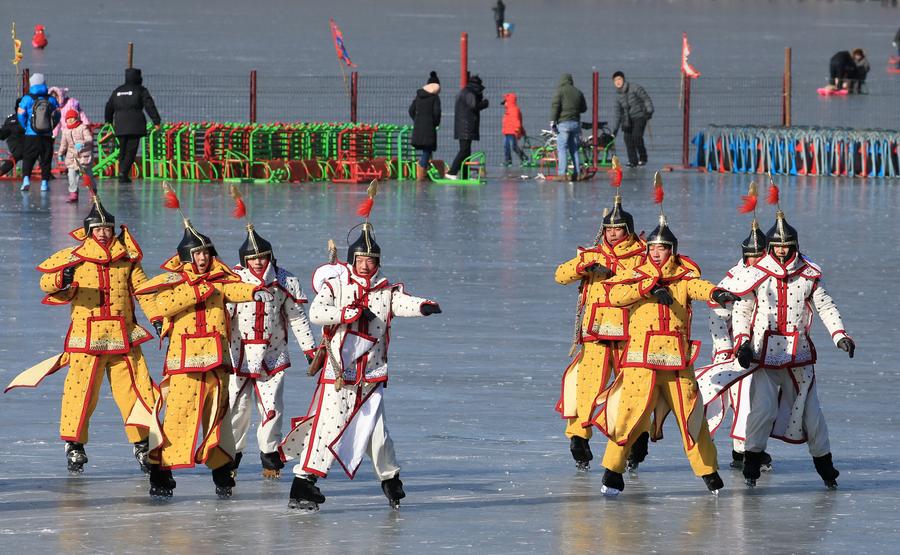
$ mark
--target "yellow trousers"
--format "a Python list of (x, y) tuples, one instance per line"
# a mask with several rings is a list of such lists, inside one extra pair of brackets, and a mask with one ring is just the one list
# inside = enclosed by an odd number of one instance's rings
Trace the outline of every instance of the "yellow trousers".
[[(139, 346), (135, 346), (129, 355), (95, 355), (80, 353), (69, 353), (69, 369), (65, 380), (61, 404), (60, 431), (61, 439), (79, 443), (88, 443), (89, 422), (99, 400), (104, 372), (110, 385), (113, 397), (125, 422), (136, 402), (142, 402), (149, 408), (153, 407), (156, 401), (155, 392), (144, 357)], [(127, 424), (124, 429), (129, 442), (133, 443), (147, 439), (149, 430)]]
[[(676, 418), (681, 434), (684, 450), (696, 476), (704, 476), (717, 471), (717, 452), (709, 433), (705, 418), (701, 418), (695, 437), (691, 437), (688, 427), (688, 420), (697, 403), (702, 416), (702, 404), (692, 369), (677, 371), (656, 371), (645, 368), (625, 367), (622, 371), (621, 392), (615, 422), (616, 436), (620, 441), (608, 440), (602, 464), (606, 468), (620, 473), (624, 472), (628, 455), (633, 444), (642, 431), (649, 429), (652, 413), (656, 411), (657, 418), (671, 410)], [(656, 422), (657, 427), (661, 429), (662, 422)]]
[(597, 396), (608, 385), (610, 380), (617, 373), (618, 349), (618, 343), (598, 342), (587, 342), (582, 345), (576, 378), (576, 417), (568, 418), (565, 433), (567, 439), (576, 436), (588, 439), (592, 438), (592, 427), (590, 423)]
[[(233, 458), (233, 446), (234, 442), (230, 421), (226, 416), (228, 412), (228, 386), (229, 372), (220, 367), (210, 371), (168, 375), (168, 392), (165, 402), (165, 414), (162, 428), (164, 437), (159, 453), (152, 452), (150, 456), (151, 462), (160, 464), (162, 468), (175, 469), (192, 467), (196, 464), (205, 464), (213, 470), (230, 462)], [(201, 432), (199, 447), (196, 441)]]

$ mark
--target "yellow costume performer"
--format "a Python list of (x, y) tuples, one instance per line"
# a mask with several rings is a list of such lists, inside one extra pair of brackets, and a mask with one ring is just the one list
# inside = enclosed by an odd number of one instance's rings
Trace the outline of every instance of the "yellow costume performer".
[(605, 280), (614, 275), (628, 273), (645, 262), (646, 246), (634, 233), (633, 217), (621, 207), (621, 197), (616, 194), (613, 210), (604, 213), (601, 230), (595, 247), (577, 249), (577, 255), (557, 268), (555, 278), (559, 284), (566, 285), (579, 281), (580, 285), (578, 307), (579, 321), (574, 342), (582, 346), (563, 374), (560, 399), (555, 408), (567, 422), (565, 433), (570, 440), (570, 449), (578, 469), (587, 470), (593, 457), (588, 441), (592, 437), (591, 418), (596, 398), (608, 385), (611, 377), (618, 373), (618, 362), (623, 342), (627, 337), (628, 309), (610, 305)]
[[(79, 242), (77, 246), (60, 250), (36, 267), (43, 274), (40, 281), (41, 290), (45, 293), (44, 305), (71, 305), (71, 323), (66, 336), (64, 352), (44, 375), (51, 373), (68, 364), (61, 406), (60, 435), (65, 442), (69, 471), (81, 472), (87, 460), (83, 445), (88, 442), (89, 421), (98, 401), (104, 373), (108, 378), (114, 399), (125, 422), (137, 402), (147, 411), (155, 405), (156, 397), (153, 383), (139, 345), (153, 336), (135, 321), (133, 291), (142, 286), (147, 279), (141, 266), (142, 251), (125, 225), (117, 238), (114, 234), (115, 220), (94, 194), (92, 210), (84, 222), (84, 226), (70, 233)], [(126, 423), (125, 434), (134, 445), (134, 454), (143, 469), (147, 470), (147, 429)], [(143, 299), (140, 306), (151, 320), (157, 317), (152, 299)], [(37, 385), (41, 378), (28, 385)]]
[[(650, 426), (651, 414), (655, 416), (652, 428), (654, 440), (662, 437), (662, 425), (669, 412), (674, 412), (682, 436), (684, 449), (696, 475), (703, 477), (709, 489), (714, 492), (724, 487), (717, 472), (716, 451), (708, 430), (693, 370), (693, 363), (699, 353), (700, 342), (691, 340), (691, 301), (720, 301), (737, 298), (700, 278), (700, 269), (692, 260), (677, 254), (677, 239), (667, 226), (665, 216), (661, 213), (659, 225), (648, 237), (648, 261), (631, 272), (615, 276), (606, 283), (610, 305), (629, 308), (628, 337), (621, 360), (621, 371), (612, 386), (597, 399), (598, 409), (594, 422), (609, 438), (603, 462), (606, 472), (603, 478), (603, 492), (614, 495), (625, 489), (622, 473), (625, 469), (627, 454), (638, 434)], [(662, 201), (661, 184), (657, 177), (658, 201)]]

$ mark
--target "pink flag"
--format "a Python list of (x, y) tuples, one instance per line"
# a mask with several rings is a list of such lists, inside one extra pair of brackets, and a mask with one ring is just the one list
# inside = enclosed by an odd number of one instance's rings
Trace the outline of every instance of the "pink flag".
[(330, 29), (334, 44), (338, 59), (349, 67), (357, 67), (351, 61), (343, 40), (342, 33), (331, 17), (330, 19)]
[(683, 33), (682, 58), (682, 70), (683, 74), (692, 79), (700, 76), (701, 74), (689, 63), (688, 58), (691, 52), (686, 33)]

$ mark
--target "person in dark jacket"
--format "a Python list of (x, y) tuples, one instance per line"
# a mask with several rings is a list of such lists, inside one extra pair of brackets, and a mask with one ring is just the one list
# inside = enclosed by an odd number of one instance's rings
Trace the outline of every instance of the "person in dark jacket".
[(431, 71), (426, 85), (417, 90), (415, 98), (409, 108), (409, 114), (414, 122), (411, 144), (415, 148), (421, 151), (416, 168), (416, 181), (420, 182), (425, 181), (430, 160), (437, 147), (437, 129), (441, 121), (440, 82), (435, 71)]
[[(30, 178), (35, 162), (38, 162), (41, 170), (41, 192), (49, 192), (49, 181), (52, 177), (52, 165), (54, 141), (51, 130), (58, 124), (60, 117), (57, 100), (49, 95), (43, 74), (36, 73), (30, 77), (28, 93), (23, 96), (18, 106), (17, 117), (20, 126), (24, 128), (25, 134), (23, 145), (22, 164), (23, 181), (20, 190), (28, 191), (30, 187)], [(50, 128), (46, 130), (34, 129), (33, 120), (37, 120), (38, 112), (42, 112), (50, 118), (49, 124)], [(42, 106), (49, 108), (43, 111)]]
[(897, 51), (897, 58), (895, 66), (898, 69), (900, 69), (900, 28), (898, 28), (892, 43), (894, 47)]
[(561, 76), (551, 107), (551, 128), (557, 132), (557, 148), (558, 156), (557, 175), (562, 176), (566, 174), (568, 166), (567, 153), (573, 159), (573, 172), (569, 179), (575, 182), (578, 178), (580, 166), (579, 152), (580, 140), (580, 114), (587, 110), (585, 98), (582, 92), (574, 86), (572, 75), (567, 73)]
[(644, 142), (643, 136), (647, 123), (652, 117), (654, 109), (651, 99), (644, 89), (639, 85), (627, 82), (623, 72), (618, 71), (613, 74), (613, 82), (617, 92), (615, 107), (615, 123), (613, 127), (613, 135), (615, 136), (620, 128), (623, 130), (629, 162), (628, 167), (643, 166), (647, 164), (647, 153)]
[(841, 89), (849, 89), (856, 70), (856, 65), (850, 52), (848, 51), (839, 51), (832, 56), (829, 62), (829, 88), (834, 90)]
[(489, 103), (483, 96), (484, 87), (479, 76), (475, 75), (470, 78), (467, 85), (460, 92), (455, 102), (454, 125), (454, 138), (459, 141), (459, 150), (448, 172), (445, 177), (449, 179), (456, 179), (463, 161), (471, 155), (471, 143), (480, 139), (479, 131), (480, 127), (480, 112), (488, 107)]
[(14, 112), (7, 117), (0, 129), (0, 140), (6, 141), (7, 147), (10, 153), (11, 158), (3, 161), (0, 165), (0, 176), (4, 176), (14, 168), (17, 162), (23, 158), (25, 129), (20, 124), (18, 120), (17, 110), (22, 98), (20, 96), (15, 103)]
[(141, 69), (129, 68), (125, 70), (125, 83), (113, 91), (105, 107), (105, 122), (113, 125), (115, 135), (119, 144), (119, 182), (130, 183), (130, 171), (134, 162), (141, 139), (147, 134), (145, 112), (157, 127), (161, 124), (161, 119), (150, 92), (142, 85)]
[(494, 13), (495, 26), (497, 35), (497, 38), (503, 38), (504, 31), (505, 15), (505, 6), (502, 0), (497, 0), (496, 5), (492, 9)]
[(867, 75), (871, 68), (871, 66), (863, 50), (859, 48), (853, 50), (852, 54), (855, 68), (854, 67), (853, 80), (851, 83), (850, 92), (855, 92), (859, 94), (863, 94), (862, 88), (865, 83)]

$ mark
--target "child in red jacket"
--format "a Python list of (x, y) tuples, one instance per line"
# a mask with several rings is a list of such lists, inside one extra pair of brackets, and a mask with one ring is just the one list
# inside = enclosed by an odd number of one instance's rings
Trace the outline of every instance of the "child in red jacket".
[(514, 151), (523, 163), (528, 159), (518, 144), (518, 139), (526, 135), (522, 123), (522, 117), (515, 93), (507, 93), (504, 97), (502, 103), (505, 107), (505, 111), (502, 123), (502, 131), (505, 137), (504, 146), (505, 165), (508, 166), (512, 164), (511, 151)]

